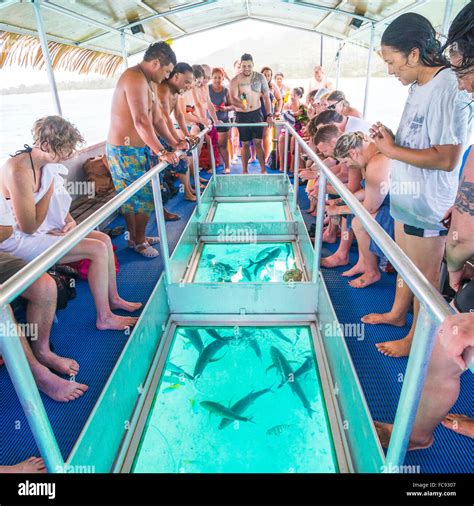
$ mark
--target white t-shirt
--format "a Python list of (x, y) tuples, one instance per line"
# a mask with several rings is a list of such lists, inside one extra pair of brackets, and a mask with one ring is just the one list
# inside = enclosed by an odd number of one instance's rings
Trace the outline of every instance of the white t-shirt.
[[(466, 145), (469, 138), (472, 116), (472, 109), (469, 105), (469, 95), (458, 90), (458, 83), (454, 72), (449, 69), (441, 70), (431, 81), (424, 85), (412, 84), (396, 136), (396, 141), (398, 145), (414, 149), (425, 149), (438, 145)], [(454, 203), (457, 191), (461, 159), (455, 170), (448, 172), (443, 170), (423, 169), (393, 159), (391, 163), (390, 188), (391, 214), (395, 220), (407, 225), (430, 230), (444, 230), (443, 226), (440, 222), (446, 212)]]
[(12, 213), (11, 212), (10, 207), (2, 194), (0, 194), (0, 226), (13, 226), (15, 225), (15, 221)]
[(360, 131), (367, 135), (369, 134), (369, 130), (371, 126), (368, 122), (363, 119), (350, 116), (348, 116), (348, 121), (345, 128), (344, 133), (351, 133), (355, 132)]

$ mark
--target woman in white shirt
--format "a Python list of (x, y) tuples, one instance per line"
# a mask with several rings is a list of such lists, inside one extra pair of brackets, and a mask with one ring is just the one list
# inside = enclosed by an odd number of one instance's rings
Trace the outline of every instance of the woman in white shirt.
[[(447, 61), (439, 52), (440, 46), (434, 29), (429, 21), (419, 14), (407, 13), (399, 17), (390, 24), (382, 36), (381, 53), (391, 75), (395, 75), (404, 86), (412, 85), (396, 136), (379, 123), (373, 126), (371, 134), (380, 152), (392, 159), (390, 192), (391, 202), (391, 213), (395, 221), (395, 239), (398, 244), (433, 285), (439, 289), (439, 275), (446, 242), (447, 231), (441, 222), (448, 209), (453, 205), (456, 196), (461, 158), (468, 135), (470, 116), (469, 97), (458, 89), (457, 80)], [(403, 279), (398, 279), (394, 304), (389, 312), (381, 314), (369, 314), (362, 318), (364, 323), (404, 326), (414, 296)], [(408, 355), (414, 333), (419, 304), (415, 300), (413, 324), (407, 336), (400, 340), (377, 344), (378, 351), (388, 356), (399, 357)]]

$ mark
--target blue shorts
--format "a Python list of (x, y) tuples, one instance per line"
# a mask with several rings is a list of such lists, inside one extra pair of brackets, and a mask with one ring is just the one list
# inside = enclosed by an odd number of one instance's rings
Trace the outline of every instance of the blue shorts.
[[(393, 240), (394, 238), (394, 221), (390, 213), (390, 206), (383, 204), (378, 210), (375, 217), (375, 220), (384, 230)], [(369, 247), (369, 251), (380, 257), (384, 257), (386, 255), (384, 253), (372, 238), (371, 239)], [(351, 214), (346, 216), (347, 222), (347, 230), (349, 231), (351, 227), (354, 216)]]

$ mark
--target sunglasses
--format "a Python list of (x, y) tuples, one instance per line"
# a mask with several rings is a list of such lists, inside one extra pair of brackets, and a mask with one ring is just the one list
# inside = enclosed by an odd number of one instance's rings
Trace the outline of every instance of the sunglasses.
[(334, 110), (336, 109), (336, 105), (340, 103), (343, 100), (341, 99), (339, 100), (333, 104), (328, 106), (327, 109), (330, 110)]

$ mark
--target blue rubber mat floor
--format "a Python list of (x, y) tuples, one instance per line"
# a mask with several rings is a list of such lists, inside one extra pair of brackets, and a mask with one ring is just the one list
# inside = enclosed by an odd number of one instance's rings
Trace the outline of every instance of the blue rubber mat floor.
[[(81, 368), (76, 380), (89, 385), (89, 390), (80, 399), (66, 404), (54, 402), (42, 394), (42, 398), (63, 457), (67, 458), (99, 396), (128, 338), (124, 333), (116, 331), (98, 331), (95, 326), (95, 310), (87, 282), (78, 282), (77, 287), (77, 298), (71, 301), (66, 309), (57, 313), (57, 322), (53, 327), (51, 339), (57, 353), (77, 359)], [(394, 359), (382, 356), (373, 343), (403, 337), (408, 330), (385, 326), (365, 326), (364, 328), (364, 339), (347, 338), (348, 346), (374, 419), (387, 422), (393, 421), (407, 359)], [(346, 268), (324, 269), (323, 274), (337, 314), (341, 323), (357, 323), (361, 316), (369, 312), (388, 310), (393, 299), (395, 275), (384, 275), (379, 283), (361, 290), (352, 289), (339, 273)], [(5, 367), (0, 367), (0, 465), (11, 465), (39, 453)], [(473, 442), (440, 426), (435, 433), (435, 443), (431, 449), (409, 453), (404, 464), (420, 466), (420, 472), (472, 472)], [(162, 271), (161, 257), (148, 261), (129, 249), (123, 236), (114, 239), (120, 264), (118, 283), (120, 294), (128, 300), (146, 302)], [(165, 205), (169, 211), (178, 213), (183, 218), (179, 221), (166, 223), (170, 250), (174, 248), (196, 204), (185, 201), (180, 193)], [(460, 397), (451, 412), (472, 414), (472, 375), (467, 373), (462, 376)], [(303, 210), (309, 206), (303, 187), (300, 187), (300, 205)], [(147, 233), (156, 235), (156, 224), (153, 216)], [(256, 163), (249, 165), (249, 173), (259, 173), (259, 165)], [(324, 245), (326, 254), (334, 250), (335, 245)], [(351, 253), (351, 266), (354, 262), (357, 254), (355, 248)], [(240, 165), (233, 165), (232, 172), (241, 173)], [(303, 213), (308, 226), (314, 219)], [(111, 226), (124, 224), (119, 217)]]

